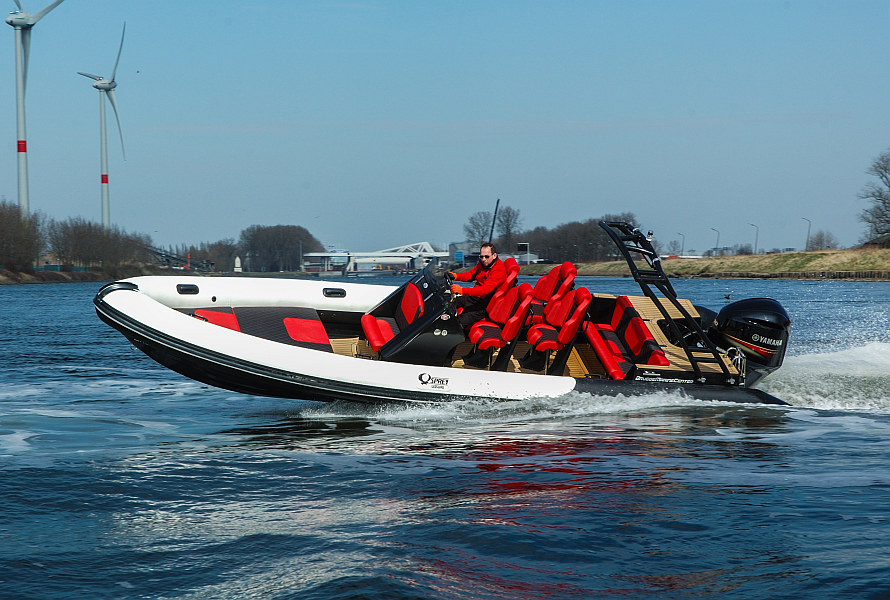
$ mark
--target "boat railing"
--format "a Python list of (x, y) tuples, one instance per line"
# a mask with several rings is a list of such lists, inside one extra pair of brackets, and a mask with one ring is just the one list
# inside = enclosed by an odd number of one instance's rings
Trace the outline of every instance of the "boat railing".
[[(722, 351), (711, 341), (698, 322), (679, 301), (671, 283), (661, 264), (661, 260), (651, 242), (652, 232), (645, 235), (630, 223), (617, 221), (599, 221), (599, 225), (610, 237), (616, 245), (629, 266), (633, 278), (639, 284), (644, 295), (652, 301), (664, 318), (691, 365), (698, 383), (705, 383), (706, 379), (699, 364), (714, 363), (720, 366), (728, 385), (739, 385), (743, 379), (744, 373), (740, 376), (730, 372), (722, 355)], [(674, 319), (669, 313), (667, 308), (651, 288), (656, 287), (666, 301), (681, 314), (686, 325), (693, 334), (697, 345), (690, 344), (688, 336), (681, 333)], [(638, 265), (641, 259), (646, 266)]]

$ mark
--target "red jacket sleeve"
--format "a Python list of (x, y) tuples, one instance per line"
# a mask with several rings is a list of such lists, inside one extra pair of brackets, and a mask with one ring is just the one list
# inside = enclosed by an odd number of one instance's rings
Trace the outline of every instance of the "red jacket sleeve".
[(463, 294), (467, 296), (476, 297), (484, 297), (494, 292), (497, 287), (506, 280), (507, 276), (506, 268), (503, 262), (499, 259), (497, 259), (482, 282), (478, 280), (482, 278), (477, 276), (476, 285), (473, 287), (463, 288)]
[(477, 263), (470, 271), (463, 272), (454, 274), (455, 281), (468, 282), (474, 280), (481, 266)]

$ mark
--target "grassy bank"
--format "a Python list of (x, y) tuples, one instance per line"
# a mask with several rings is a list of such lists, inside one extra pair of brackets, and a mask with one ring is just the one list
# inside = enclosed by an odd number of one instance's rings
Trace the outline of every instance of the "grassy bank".
[[(672, 259), (663, 261), (663, 266), (667, 274), (672, 277), (755, 278), (845, 278), (890, 280), (890, 249), (851, 249), (759, 255), (746, 255), (693, 259)], [(592, 276), (629, 276), (629, 269), (623, 261), (578, 264), (579, 275)], [(522, 267), (522, 274), (539, 275), (547, 273), (553, 265), (530, 265)]]
[(154, 268), (129, 267), (116, 269), (112, 272), (102, 270), (92, 271), (63, 272), (57, 271), (24, 271), (0, 269), (0, 285), (51, 283), (96, 282), (106, 282), (141, 275), (158, 274), (158, 270)]

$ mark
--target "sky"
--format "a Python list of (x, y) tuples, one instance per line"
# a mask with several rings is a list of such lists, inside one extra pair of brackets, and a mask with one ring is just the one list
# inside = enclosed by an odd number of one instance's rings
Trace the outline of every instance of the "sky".
[[(493, 209), (497, 200), (520, 211), (524, 228), (549, 227), (630, 210), (660, 242), (684, 241), (687, 252), (758, 241), (758, 249), (804, 247), (808, 226), (833, 233), (842, 247), (858, 244), (865, 229), (858, 217), (868, 203), (858, 198), (873, 159), (890, 147), (890, 62), (887, 57), (890, 2), (882, 1), (538, 1), (387, 1), (203, 0), (163, 3), (134, 0), (65, 0), (33, 28), (26, 105), (31, 210), (61, 220), (76, 216), (101, 222), (98, 91), (78, 71), (109, 77), (126, 20), (126, 36), (116, 78), (126, 161), (109, 105), (108, 132), (111, 220), (128, 232), (146, 233), (161, 247), (236, 238), (248, 225), (303, 225), (324, 244), (364, 252), (426, 240), (439, 246), (463, 239), (463, 225), (474, 212)], [(13, 29), (7, 25), (0, 46), (0, 141), (0, 195), (17, 201)], [(51, 1), (21, 0), (26, 11), (36, 13)]]

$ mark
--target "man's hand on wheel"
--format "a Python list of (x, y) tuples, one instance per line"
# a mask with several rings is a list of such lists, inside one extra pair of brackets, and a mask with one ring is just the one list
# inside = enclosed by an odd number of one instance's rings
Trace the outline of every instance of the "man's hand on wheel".
[(450, 289), (451, 289), (452, 294), (461, 294), (464, 292), (463, 291), (462, 287), (456, 284), (452, 284)]

